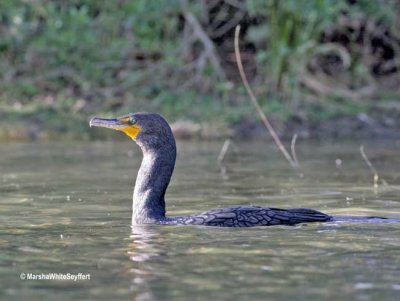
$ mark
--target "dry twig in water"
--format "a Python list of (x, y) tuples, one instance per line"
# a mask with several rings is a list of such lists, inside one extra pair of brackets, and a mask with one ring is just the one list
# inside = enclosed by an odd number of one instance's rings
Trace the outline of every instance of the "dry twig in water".
[(229, 147), (231, 143), (231, 141), (230, 139), (226, 139), (224, 143), (218, 156), (217, 162), (219, 163), (217, 164), (221, 164), (224, 159)]
[(373, 185), (374, 189), (377, 189), (378, 187), (379, 176), (377, 171), (368, 158), (364, 150), (364, 146), (362, 144), (360, 147), (360, 152), (362, 157), (366, 163), (370, 170), (373, 174)]
[(235, 53), (237, 64), (242, 81), (250, 98), (251, 101), (255, 107), (263, 122), (266, 127), (270, 133), (272, 137), (279, 149), (290, 164), (293, 168), (297, 168), (298, 164), (297, 160), (292, 158), (288, 152), (275, 131), (264, 113), (261, 108), (248, 82), (243, 66), (240, 54), (239, 45), (239, 41), (240, 25), (237, 25), (235, 32), (235, 37), (234, 41), (235, 47)]
[(299, 165), (296, 152), (295, 147), (298, 135), (296, 134), (294, 134), (292, 138), (291, 145), (291, 154), (292, 158), (294, 161), (296, 165), (296, 166), (300, 166)]

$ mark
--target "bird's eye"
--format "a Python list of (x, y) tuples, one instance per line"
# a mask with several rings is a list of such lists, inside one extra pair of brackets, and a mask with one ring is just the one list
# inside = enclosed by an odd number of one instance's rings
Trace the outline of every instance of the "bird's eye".
[(136, 124), (137, 120), (134, 116), (130, 116), (129, 119), (129, 123), (134, 124)]

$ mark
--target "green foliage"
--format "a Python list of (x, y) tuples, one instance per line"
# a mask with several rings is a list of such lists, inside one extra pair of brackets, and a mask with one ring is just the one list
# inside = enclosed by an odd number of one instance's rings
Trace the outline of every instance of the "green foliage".
[[(311, 58), (317, 54), (337, 52), (337, 48), (326, 51), (326, 45), (321, 41), (326, 30), (334, 28), (339, 19), (345, 15), (351, 19), (369, 18), (369, 27), (373, 24), (383, 24), (390, 27), (394, 26), (396, 17), (399, 13), (400, 8), (395, 1), (361, 0), (355, 5), (350, 5), (348, 1), (344, 0), (248, 0), (249, 11), (252, 16), (266, 20), (258, 25), (251, 27), (248, 32), (248, 38), (257, 45), (257, 54), (258, 62), (266, 68), (263, 69), (268, 84), (272, 84), (276, 91), (283, 92), (291, 98), (298, 92), (300, 80), (304, 73)], [(343, 28), (343, 34), (348, 35), (351, 43), (347, 46), (351, 62), (346, 79), (350, 86), (357, 86), (369, 79), (369, 69), (364, 64), (362, 55), (358, 50), (356, 45), (359, 33), (355, 32), (351, 38), (352, 30), (363, 30), (360, 25), (359, 29), (351, 29)], [(373, 43), (366, 39), (366, 43)], [(399, 49), (394, 43), (393, 47)]]
[[(199, 120), (216, 118), (222, 122), (235, 123), (252, 116), (252, 110), (238, 80), (236, 65), (232, 57), (234, 21), (242, 24), (246, 34), (241, 38), (243, 55), (256, 72), (249, 76), (265, 112), (280, 120), (288, 120), (292, 115), (301, 114), (312, 120), (319, 110), (308, 109), (302, 101), (311, 94), (302, 81), (312, 61), (321, 70), (329, 65), (324, 59), (333, 57), (341, 61), (347, 54), (349, 62), (347, 69), (333, 72), (332, 78), (350, 89), (355, 89), (373, 81), (369, 57), (353, 28), (342, 28), (338, 25), (343, 18), (360, 20), (369, 26), (376, 25), (379, 30), (390, 32), (383, 38), (394, 37), (390, 43), (394, 53), (393, 64), (400, 67), (399, 29), (395, 19), (400, 17), (400, 8), (397, 0), (360, 0), (353, 4), (346, 0), (272, 0), (214, 1), (98, 0), (0, 0), (0, 108), (8, 107), (7, 112), (16, 111), (33, 116), (36, 109), (40, 116), (69, 114), (84, 117), (96, 111), (158, 110), (170, 116), (183, 116)], [(340, 103), (331, 95), (323, 95), (326, 110), (321, 116), (328, 118), (337, 114), (355, 114), (361, 110), (350, 100)], [(326, 32), (337, 30), (349, 40), (344, 44), (326, 42)], [(211, 58), (206, 43), (210, 43), (228, 80), (216, 72), (215, 63)], [(191, 28), (185, 18), (187, 11), (196, 17), (202, 31)], [(254, 53), (245, 47), (249, 45), (254, 48)], [(212, 35), (218, 31), (225, 34)], [(78, 99), (83, 105), (77, 106)], [(52, 101), (46, 100), (49, 95)]]
[(6, 87), (10, 96), (20, 98), (31, 97), (33, 90), (26, 87), (45, 86), (47, 89), (37, 89), (37, 94), (63, 90), (67, 85), (84, 94), (93, 89), (115, 85), (115, 73), (124, 67), (122, 64), (132, 62), (137, 51), (158, 51), (163, 50), (166, 57), (170, 55), (167, 51), (176, 47), (176, 27), (177, 19), (174, 15), (179, 7), (179, 1), (170, 1), (164, 5), (157, 1), (122, 1), (118, 2), (86, 0), (82, 1), (50, 1), (46, 0), (30, 1), (11, 1), (3, 0), (0, 4), (0, 24), (3, 34), (0, 44), (0, 72), (7, 78), (19, 79), (11, 91)]
[(253, 41), (260, 46), (263, 50), (258, 52), (258, 57), (259, 61), (262, 65), (267, 66), (264, 70), (275, 86), (278, 91), (292, 91), (298, 89), (299, 79), (306, 66), (307, 61), (319, 45), (319, 41), (325, 29), (330, 26), (344, 6), (344, 1), (328, 0), (290, 0), (286, 1), (272, 0), (249, 0), (251, 14), (266, 18), (267, 22), (260, 25), (252, 27), (249, 33), (249, 39)]

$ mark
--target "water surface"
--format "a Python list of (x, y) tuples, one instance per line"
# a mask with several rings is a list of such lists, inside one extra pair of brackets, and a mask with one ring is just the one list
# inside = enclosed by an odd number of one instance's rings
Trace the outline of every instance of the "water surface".
[[(131, 142), (87, 143), (13, 143), (0, 145), (0, 300), (66, 300), (77, 299), (110, 300), (200, 300), (208, 299), (223, 300), (377, 300), (400, 300), (400, 224), (341, 223), (310, 224), (239, 229), (192, 226), (152, 226), (130, 227), (132, 187), (141, 158), (140, 150)], [(313, 208), (330, 214), (373, 215), (392, 217), (400, 217), (400, 141), (364, 141), (366, 151), (385, 183), (374, 190), (371, 173), (359, 153), (359, 142), (340, 141), (324, 142), (300, 141), (296, 147), (302, 170), (294, 172), (273, 147), (264, 142), (236, 142), (229, 150), (221, 167), (216, 163), (222, 142), (180, 142), (176, 170), (167, 195), (168, 214), (173, 215), (189, 214), (218, 207), (243, 204), (286, 208), (295, 207)], [(90, 280), (20, 280), (20, 273), (51, 273), (90, 274)]]

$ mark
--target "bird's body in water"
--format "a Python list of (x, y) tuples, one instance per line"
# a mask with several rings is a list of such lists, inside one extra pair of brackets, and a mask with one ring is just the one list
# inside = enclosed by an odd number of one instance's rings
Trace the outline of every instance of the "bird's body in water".
[(187, 216), (167, 217), (165, 206), (165, 193), (174, 169), (176, 156), (176, 143), (170, 127), (163, 117), (154, 113), (132, 113), (122, 117), (110, 119), (94, 118), (90, 121), (90, 126), (105, 127), (124, 132), (138, 144), (143, 153), (143, 159), (137, 176), (133, 195), (132, 224), (186, 224), (227, 227), (246, 227), (280, 225), (293, 225), (305, 222), (354, 221), (372, 221), (377, 220), (382, 221), (390, 219), (371, 217), (331, 216), (315, 210), (302, 208), (296, 209), (282, 209), (253, 206), (243, 206), (215, 209), (201, 213)]

